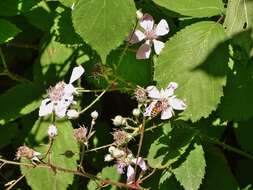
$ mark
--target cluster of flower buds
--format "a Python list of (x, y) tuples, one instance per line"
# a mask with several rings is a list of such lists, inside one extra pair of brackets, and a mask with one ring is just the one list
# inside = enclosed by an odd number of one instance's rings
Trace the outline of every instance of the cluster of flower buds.
[(151, 52), (151, 48), (154, 43), (154, 49), (156, 54), (160, 54), (160, 53), (164, 47), (165, 46), (163, 42), (158, 40), (159, 38), (160, 37), (165, 35), (169, 33), (169, 27), (167, 21), (163, 19), (156, 25), (154, 24), (154, 20), (152, 16), (146, 13), (144, 15), (139, 9), (136, 13), (137, 17), (138, 18), (140, 27), (144, 30), (141, 30), (137, 29), (129, 35), (129, 42), (133, 44), (136, 43), (140, 42), (144, 40), (145, 41), (143, 45), (141, 45), (137, 52), (136, 57), (138, 59), (148, 59), (150, 56)]
[(110, 153), (105, 156), (105, 161), (110, 162), (108, 161), (116, 160), (116, 162), (117, 170), (119, 174), (124, 174), (126, 171), (127, 176), (127, 183), (131, 184), (132, 183), (134, 182), (135, 178), (135, 171), (133, 166), (131, 165), (136, 165), (136, 164), (140, 167), (142, 171), (146, 171), (147, 169), (147, 165), (143, 158), (141, 157), (135, 158), (132, 153), (128, 148), (118, 148), (114, 146), (110, 146), (108, 150), (109, 152)]
[(47, 92), (48, 96), (46, 99), (42, 100), (39, 111), (39, 116), (46, 116), (54, 112), (55, 113), (57, 117), (62, 118), (66, 116), (71, 119), (79, 116), (79, 113), (74, 109), (70, 109), (70, 106), (77, 103), (74, 100), (74, 94), (77, 94), (76, 88), (74, 87), (72, 83), (79, 79), (83, 74), (84, 70), (82, 66), (78, 66), (73, 69), (70, 79), (69, 83), (67, 84), (63, 81), (57, 83), (54, 87), (50, 87)]
[(138, 86), (135, 92), (135, 97), (139, 104), (140, 105), (144, 105), (148, 103), (150, 104), (145, 108), (144, 116), (153, 118), (160, 114), (161, 114), (161, 119), (163, 120), (170, 119), (174, 114), (174, 110), (177, 110), (182, 111), (186, 109), (186, 104), (183, 100), (177, 99), (173, 92), (177, 89), (178, 85), (176, 82), (170, 82), (166, 89), (163, 89), (159, 90), (154, 86), (149, 86), (145, 89)]
[(40, 161), (38, 157), (39, 155), (40, 157), (41, 153), (37, 152), (34, 150), (24, 145), (25, 146), (22, 146), (17, 149), (16, 156), (17, 159), (24, 158), (31, 160), (31, 161), (35, 161), (40, 162)]

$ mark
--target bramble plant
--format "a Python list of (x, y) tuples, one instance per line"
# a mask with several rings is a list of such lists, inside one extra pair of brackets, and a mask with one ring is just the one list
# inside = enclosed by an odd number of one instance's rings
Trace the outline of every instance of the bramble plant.
[(9, 0), (0, 2), (0, 74), (1, 78), (0, 111), (0, 189), (69, 190), (84, 189), (92, 190), (99, 189), (210, 190), (253, 190), (253, 182), (251, 172), (253, 168), (253, 146), (251, 141), (253, 116), (252, 106), (253, 88), (253, 0), (85, 0)]

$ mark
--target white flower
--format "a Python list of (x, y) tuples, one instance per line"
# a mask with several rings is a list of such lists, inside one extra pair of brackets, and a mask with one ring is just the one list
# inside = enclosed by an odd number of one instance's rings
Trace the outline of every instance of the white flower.
[(70, 80), (68, 84), (62, 81), (57, 83), (54, 87), (50, 87), (48, 91), (48, 98), (42, 100), (39, 110), (39, 116), (45, 116), (50, 114), (55, 111), (56, 116), (57, 116), (61, 118), (65, 116), (68, 109), (70, 105), (75, 103), (74, 98), (74, 94), (76, 94), (77, 93), (75, 88), (72, 83), (74, 82), (81, 77), (84, 72), (84, 70), (82, 66), (78, 66), (73, 69), (72, 74), (70, 78)]
[(148, 107), (146, 109), (144, 116), (149, 116), (154, 117), (161, 112), (161, 119), (164, 120), (169, 119), (173, 116), (174, 112), (173, 110), (185, 110), (186, 108), (186, 104), (181, 100), (177, 98), (174, 94), (174, 90), (177, 88), (178, 84), (174, 82), (171, 82), (165, 90), (164, 89), (158, 90), (155, 86), (151, 86), (147, 87), (148, 96), (152, 99), (152, 101)]
[(130, 43), (137, 43), (143, 40), (145, 40), (145, 44), (141, 45), (137, 52), (136, 57), (138, 59), (147, 59), (150, 57), (152, 44), (153, 45), (154, 43), (154, 49), (156, 54), (160, 54), (160, 53), (164, 47), (164, 43), (158, 40), (157, 39), (161, 36), (163, 36), (169, 33), (169, 27), (167, 21), (163, 19), (156, 25), (154, 24), (154, 20), (152, 16), (148, 14), (144, 14), (140, 20), (140, 25), (144, 30), (144, 32), (141, 31), (137, 29), (134, 32), (131, 36)]
[(58, 132), (57, 131), (57, 127), (53, 124), (51, 124), (48, 129), (48, 133), (49, 137), (54, 138), (56, 135), (57, 137)]

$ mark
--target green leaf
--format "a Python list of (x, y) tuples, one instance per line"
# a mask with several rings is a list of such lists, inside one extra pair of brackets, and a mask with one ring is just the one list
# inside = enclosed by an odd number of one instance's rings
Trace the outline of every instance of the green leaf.
[(242, 148), (247, 151), (253, 153), (252, 135), (253, 129), (252, 125), (253, 121), (253, 119), (250, 119), (250, 120), (243, 122), (241, 122), (237, 123), (237, 125), (235, 129), (234, 129), (237, 141)]
[(40, 1), (38, 0), (28, 0), (30, 1), (24, 0), (9, 0), (7, 1), (0, 1), (0, 16), (5, 16), (3, 17), (10, 16), (14, 16), (23, 12), (27, 11), (34, 6)]
[(133, 0), (119, 0), (115, 1), (109, 0), (101, 0), (97, 1), (89, 0), (82, 0), (77, 2), (73, 11), (72, 10), (72, 15), (74, 27), (77, 32), (92, 48), (96, 50), (101, 57), (103, 64), (106, 61), (106, 57), (110, 52), (113, 49), (117, 48), (126, 38), (134, 25), (135, 19), (135, 11), (136, 13), (135, 5)]
[(160, 178), (159, 182), (159, 186), (160, 186), (165, 183), (165, 181), (169, 179), (172, 175), (172, 173), (168, 170), (164, 170)]
[(67, 7), (71, 7), (76, 0), (59, 0), (61, 3)]
[(117, 71), (116, 75), (122, 80), (125, 82), (128, 82), (133, 86), (139, 85), (144, 86), (148, 85), (151, 81), (152, 75), (152, 63), (151, 61), (139, 60), (136, 59), (136, 52), (128, 51), (123, 55), (121, 63), (119, 63), (119, 61), (122, 55), (123, 51), (124, 50), (116, 50), (111, 52), (111, 53), (108, 57), (107, 62), (112, 68), (116, 68), (117, 67), (116, 71)]
[(148, 164), (153, 168), (165, 168), (167, 167), (179, 159), (181, 155), (185, 152), (196, 133), (193, 129), (189, 128), (185, 127), (187, 128), (175, 128), (170, 132), (166, 135), (163, 135), (153, 142), (149, 150), (148, 157), (147, 155)]
[(222, 119), (227, 120), (236, 120), (234, 121), (246, 120), (253, 116), (252, 108), (253, 104), (252, 98), (253, 96), (253, 66), (250, 61), (249, 64), (240, 64), (242, 63), (237, 64), (235, 70), (230, 72), (228, 76), (228, 79), (227, 84), (224, 90), (224, 96), (222, 99), (221, 106), (220, 104), (219, 111), (222, 118)]
[[(54, 142), (52, 147), (51, 162), (54, 165), (69, 169), (76, 170), (78, 155), (79, 149), (78, 148), (77, 143), (73, 136), (73, 129), (71, 123), (68, 121), (57, 121), (56, 125), (58, 129), (58, 134)], [(21, 170), (25, 175), (28, 184), (30, 185), (32, 189), (37, 190), (50, 189), (54, 190), (61, 189), (67, 189), (68, 185), (72, 183), (74, 176), (74, 174), (66, 172), (57, 171), (56, 173), (48, 168), (36, 168), (30, 169), (22, 165)], [(26, 144), (34, 149), (39, 152), (43, 153), (47, 153), (48, 146), (43, 145), (41, 144), (45, 144), (45, 141), (48, 141), (47, 129), (51, 122), (47, 121), (38, 120), (35, 124), (26, 140)], [(47, 161), (46, 159), (43, 161)]]
[(180, 166), (175, 169), (173, 169), (173, 172), (176, 178), (184, 188), (186, 190), (198, 190), (203, 179), (205, 174), (205, 170), (206, 164), (205, 160), (204, 153), (202, 146), (195, 143), (194, 145), (194, 149), (190, 151), (190, 152), (186, 159)]
[(0, 124), (3, 125), (8, 122), (12, 121), (22, 116), (30, 113), (39, 107), (40, 101), (40, 100), (42, 93), (40, 87), (39, 87), (32, 83), (28, 83), (30, 84), (21, 84), (14, 87), (10, 89), (4, 93), (0, 95), (0, 103), (1, 107), (0, 114), (1, 115), (0, 120)]
[(155, 70), (154, 77), (160, 87), (164, 88), (172, 81), (179, 83), (179, 87), (175, 93), (178, 97), (186, 100), (187, 108), (182, 114), (183, 119), (188, 120), (196, 121), (203, 117), (207, 117), (217, 106), (223, 93), (223, 87), (226, 82), (226, 75), (228, 59), (228, 50), (227, 43), (224, 42), (226, 35), (222, 26), (217, 23), (209, 21), (203, 21), (189, 26), (179, 32), (175, 35), (167, 42), (165, 47), (158, 58), (155, 64)]
[(57, 41), (64, 44), (75, 45), (81, 45), (84, 43), (81, 37), (75, 32), (71, 18), (71, 9), (66, 9), (68, 8), (63, 9), (62, 7), (58, 7), (56, 10), (58, 14), (55, 19), (55, 24), (53, 27), (54, 31), (55, 29), (56, 41)]
[(205, 151), (207, 167), (206, 170), (206, 175), (202, 185), (201, 185), (200, 189), (203, 190), (237, 190), (239, 189), (236, 181), (229, 168), (226, 160), (224, 156), (221, 151), (217, 148), (212, 147), (208, 147)]
[(0, 37), (0, 44), (7, 42), (13, 39), (17, 34), (21, 32), (22, 31), (15, 26), (15, 25), (8, 21), (3, 19), (0, 19), (0, 26), (1, 30)]
[(43, 50), (41, 54), (40, 61), (35, 67), (35, 71), (34, 76), (36, 81), (44, 83), (43, 82), (48, 84), (57, 82), (64, 77), (69, 70), (71, 62), (73, 61), (73, 54), (75, 49), (73, 48), (55, 41), (53, 37), (49, 43), (46, 39), (45, 44), (45, 46), (43, 46)]
[(223, 13), (224, 7), (222, 0), (197, 0), (199, 1), (193, 0), (179, 0), (175, 1), (171, 0), (154, 0), (155, 3), (170, 10), (185, 16), (200, 17), (210, 17), (215, 15), (219, 15)]
[[(98, 172), (98, 176), (104, 179), (109, 179), (116, 182), (117, 181), (120, 179), (120, 173), (119, 175), (115, 166), (111, 166), (113, 167), (107, 167), (103, 168), (103, 169), (99, 174)], [(99, 182), (96, 182), (92, 180), (90, 180), (87, 187), (88, 187), (88, 190), (95, 190), (99, 188), (99, 185), (98, 187)], [(110, 186), (112, 187), (106, 189), (110, 190), (108, 189), (112, 190), (114, 190), (118, 189), (114, 186)]]
[(228, 3), (225, 21), (224, 20), (224, 25), (226, 29), (226, 31), (230, 36), (243, 31), (251, 27), (252, 23), (253, 11), (253, 1), (247, 0), (229, 0)]

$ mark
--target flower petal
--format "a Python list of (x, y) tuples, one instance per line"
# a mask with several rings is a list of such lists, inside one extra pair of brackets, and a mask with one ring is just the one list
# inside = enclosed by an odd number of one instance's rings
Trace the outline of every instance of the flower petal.
[(148, 91), (148, 96), (153, 99), (159, 99), (160, 97), (160, 93), (158, 89), (157, 90), (156, 86), (148, 86), (146, 89), (147, 93)]
[(123, 174), (126, 166), (126, 164), (122, 162), (117, 162), (116, 167), (117, 167), (117, 171), (119, 174)]
[(140, 25), (143, 29), (147, 31), (151, 31), (153, 28), (154, 24), (154, 20), (152, 16), (146, 13), (145, 13), (141, 19), (140, 21)]
[(66, 112), (68, 107), (61, 103), (59, 103), (54, 107), (55, 109), (55, 113), (57, 117), (62, 118), (66, 115)]
[(40, 117), (45, 116), (52, 113), (53, 111), (53, 104), (49, 98), (42, 100), (39, 110), (39, 115)]
[(170, 119), (173, 115), (173, 111), (172, 107), (169, 106), (168, 108), (163, 111), (162, 111), (161, 115), (161, 119), (163, 120)]
[(154, 45), (154, 49), (156, 54), (159, 55), (162, 50), (163, 49), (165, 45), (164, 42), (162, 42), (158, 40), (153, 39), (155, 40), (153, 40)]
[(71, 94), (76, 93), (76, 90), (74, 86), (70, 83), (70, 84), (65, 85), (64, 88), (64, 93), (68, 95), (73, 95)]
[(72, 72), (69, 83), (71, 84), (72, 83), (81, 77), (81, 76), (84, 72), (84, 68), (81, 66), (77, 66), (79, 67), (75, 67)]
[(146, 109), (143, 115), (147, 117), (150, 117), (153, 109), (155, 106), (157, 101), (152, 101)]
[(179, 99), (174, 96), (170, 98), (169, 101), (172, 108), (176, 110), (185, 110), (187, 106), (186, 105), (184, 101)]
[[(147, 169), (147, 167), (146, 163), (142, 157), (138, 157), (137, 161), (137, 165), (144, 171), (148, 170)], [(136, 162), (135, 161), (135, 163), (136, 163)]]
[(162, 19), (158, 24), (155, 30), (156, 35), (159, 36), (163, 36), (169, 33), (169, 27), (167, 21), (164, 19)]
[(146, 35), (142, 32), (139, 30), (135, 30), (134, 33), (130, 33), (129, 38), (128, 36), (128, 41), (133, 44), (136, 43), (137, 43), (145, 39), (146, 37)]
[(170, 82), (166, 89), (165, 90), (166, 96), (169, 97), (173, 95), (175, 90), (176, 88), (177, 90), (178, 84), (175, 82)]
[(127, 169), (127, 183), (131, 183), (134, 182), (135, 177), (135, 173), (134, 169), (130, 164)]
[(151, 44), (150, 46), (149, 42), (145, 42), (147, 43), (142, 44), (138, 50), (136, 56), (137, 59), (148, 59), (150, 57), (151, 51)]

